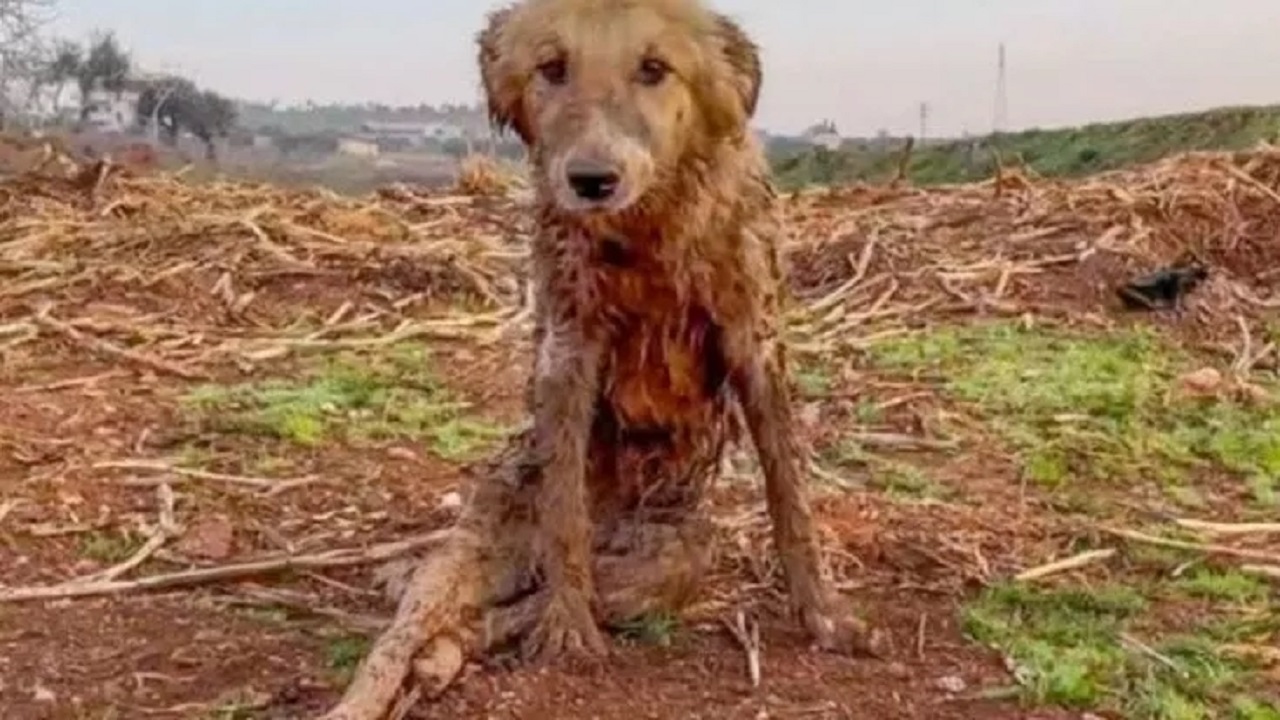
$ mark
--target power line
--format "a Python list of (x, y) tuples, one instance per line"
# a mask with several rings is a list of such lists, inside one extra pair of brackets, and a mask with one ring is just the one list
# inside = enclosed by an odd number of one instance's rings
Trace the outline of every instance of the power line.
[(919, 138), (922, 143), (925, 140), (927, 136), (929, 112), (929, 106), (927, 102), (922, 102), (919, 107)]

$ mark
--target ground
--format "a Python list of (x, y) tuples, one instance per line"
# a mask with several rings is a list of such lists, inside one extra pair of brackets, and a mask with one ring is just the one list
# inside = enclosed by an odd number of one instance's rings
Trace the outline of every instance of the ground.
[[(845, 597), (892, 640), (885, 659), (849, 659), (814, 653), (779, 609), (782, 596), (750, 449), (740, 447), (712, 502), (721, 540), (715, 572), (698, 604), (679, 617), (642, 618), (615, 639), (616, 655), (602, 667), (529, 667), (504, 657), (468, 668), (458, 685), (404, 715), (419, 718), (1125, 718), (1269, 720), (1280, 718), (1280, 526), (1280, 448), (1274, 282), (1280, 251), (1280, 154), (1262, 151), (1244, 156), (1194, 156), (1068, 185), (1019, 177), (939, 191), (861, 186), (788, 198), (796, 385), (827, 557)], [(528, 347), (521, 272), (528, 225), (517, 198), (392, 190), (361, 200), (226, 183), (191, 187), (169, 177), (116, 175), (80, 183), (50, 175), (6, 180), (0, 220), (0, 702), (3, 718), (310, 718), (332, 704), (392, 609), (375, 588), (377, 562), (450, 522), (475, 466), (518, 423)], [(1181, 311), (1121, 312), (1113, 287), (1192, 250), (1215, 268)], [(744, 648), (723, 627), (741, 609), (761, 626), (761, 683), (751, 687)]]
[[(999, 138), (942, 139), (914, 148), (908, 168), (911, 179), (921, 185), (975, 181), (989, 177), (998, 163), (992, 149), (999, 151), (1006, 164), (1024, 164), (1044, 177), (1078, 177), (1154, 161), (1174, 154), (1193, 151), (1244, 151), (1263, 143), (1275, 143), (1280, 137), (1280, 108), (1273, 106), (1246, 106), (1051, 129), (1032, 129), (1000, 134)], [(896, 174), (901, 157), (901, 142), (890, 145), (853, 141), (834, 153), (810, 147), (777, 148), (774, 166), (780, 182), (787, 186), (861, 181), (886, 182)]]

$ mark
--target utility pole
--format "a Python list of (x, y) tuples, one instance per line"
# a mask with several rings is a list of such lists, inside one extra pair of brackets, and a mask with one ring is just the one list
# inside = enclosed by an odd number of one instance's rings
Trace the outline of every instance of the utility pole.
[(1005, 46), (1003, 42), (998, 45), (998, 62), (994, 111), (993, 116), (993, 134), (997, 134), (1007, 129), (1008, 115), (1008, 107), (1006, 81), (1006, 55)]
[(927, 137), (929, 110), (928, 102), (921, 102), (919, 109), (919, 138), (922, 143)]

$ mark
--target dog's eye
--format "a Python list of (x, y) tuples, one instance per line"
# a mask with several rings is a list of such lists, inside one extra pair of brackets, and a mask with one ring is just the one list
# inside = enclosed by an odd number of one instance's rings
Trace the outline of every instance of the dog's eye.
[(557, 58), (541, 64), (536, 68), (545, 81), (553, 85), (563, 85), (567, 79), (567, 67), (566, 63), (563, 59)]
[(646, 58), (641, 62), (638, 73), (638, 81), (645, 85), (652, 86), (660, 84), (671, 73), (671, 68), (663, 61), (653, 58)]

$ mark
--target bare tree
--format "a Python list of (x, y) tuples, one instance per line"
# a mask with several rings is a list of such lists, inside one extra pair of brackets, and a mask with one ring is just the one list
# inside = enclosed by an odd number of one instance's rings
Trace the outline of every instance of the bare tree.
[(176, 78), (160, 84), (153, 84), (142, 91), (138, 101), (137, 111), (140, 118), (150, 118), (149, 122), (154, 123), (152, 131), (170, 145), (176, 143), (179, 132), (185, 130), (204, 142), (206, 147), (206, 159), (216, 161), (216, 139), (226, 137), (237, 122), (237, 109), (234, 102), (210, 90), (202, 90), (186, 78)]
[(43, 43), (41, 32), (52, 18), (55, 0), (0, 0), (0, 111), (5, 119), (30, 109), (45, 82), (49, 51)]

